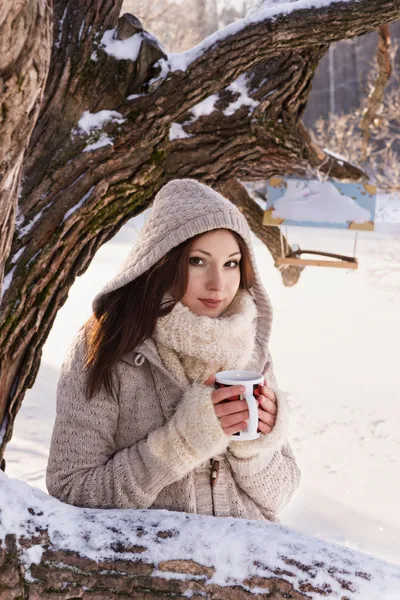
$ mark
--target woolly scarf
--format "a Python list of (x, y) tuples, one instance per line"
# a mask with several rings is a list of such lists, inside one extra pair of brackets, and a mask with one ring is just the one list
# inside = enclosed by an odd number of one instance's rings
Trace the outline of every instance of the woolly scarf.
[(255, 320), (257, 316), (257, 310), (253, 299), (248, 291), (240, 289), (226, 311), (218, 318), (197, 315), (179, 301), (167, 316), (158, 319), (153, 337), (157, 346), (162, 361), (165, 367), (183, 387), (187, 388), (192, 383), (204, 383), (210, 375), (222, 370), (231, 369), (244, 369), (252, 357), (255, 341)]

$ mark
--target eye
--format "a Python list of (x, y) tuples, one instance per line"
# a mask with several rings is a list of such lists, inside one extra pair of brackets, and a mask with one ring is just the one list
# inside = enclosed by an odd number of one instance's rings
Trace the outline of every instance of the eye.
[(196, 266), (200, 266), (200, 263), (203, 263), (204, 265), (204, 262), (202, 258), (195, 256), (191, 257), (190, 256), (189, 263), (192, 265)]
[(232, 265), (228, 268), (237, 268), (239, 266), (239, 262), (237, 261), (232, 260), (225, 263), (225, 266)]

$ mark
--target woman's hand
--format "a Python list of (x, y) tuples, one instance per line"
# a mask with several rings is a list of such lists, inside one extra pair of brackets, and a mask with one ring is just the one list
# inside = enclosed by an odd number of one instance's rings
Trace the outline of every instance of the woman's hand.
[[(247, 403), (245, 400), (229, 400), (231, 397), (239, 395), (245, 391), (244, 387), (239, 385), (236, 385), (223, 388), (215, 389), (212, 393), (212, 398), (215, 412), (220, 421), (225, 434), (229, 436), (233, 434), (246, 429), (248, 424), (249, 414)], [(276, 404), (277, 400), (274, 392), (265, 385), (261, 387), (261, 393), (257, 400), (259, 405), (258, 412), (259, 418), (258, 429), (261, 433), (266, 434), (271, 433), (276, 421), (277, 408)], [(204, 385), (213, 386), (215, 382), (215, 375), (211, 375)], [(223, 402), (228, 399), (230, 402)]]
[(277, 407), (276, 403), (277, 401), (275, 393), (271, 390), (270, 391), (266, 385), (261, 386), (261, 393), (257, 399), (259, 404), (258, 412), (259, 416), (259, 421), (258, 428), (263, 434), (267, 434), (271, 432), (274, 426), (276, 421)]
[[(240, 385), (235, 385), (218, 389), (214, 389), (211, 395), (215, 413), (219, 419), (225, 434), (228, 436), (247, 429), (249, 417), (249, 412), (246, 400), (230, 400), (231, 397), (239, 395), (245, 391), (244, 387)], [(205, 383), (208, 386), (213, 386), (215, 382), (215, 375), (211, 375)], [(229, 402), (223, 402), (227, 400)]]

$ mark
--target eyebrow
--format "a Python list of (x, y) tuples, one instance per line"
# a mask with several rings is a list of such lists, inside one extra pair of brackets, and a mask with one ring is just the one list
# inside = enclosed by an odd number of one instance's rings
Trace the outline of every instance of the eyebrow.
[[(209, 253), (201, 249), (194, 249), (191, 251), (196, 252), (200, 252), (205, 254), (206, 255), (211, 257), (212, 255)], [(241, 252), (240, 251), (236, 251), (228, 256), (228, 258), (233, 256), (241, 254)]]

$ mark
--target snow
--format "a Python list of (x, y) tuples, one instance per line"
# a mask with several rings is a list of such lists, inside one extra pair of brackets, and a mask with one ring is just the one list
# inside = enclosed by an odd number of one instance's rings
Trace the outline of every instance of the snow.
[(10, 286), (12, 281), (13, 276), (16, 268), (16, 266), (14, 266), (4, 277), (2, 287), (0, 293), (0, 305), (4, 296), (4, 295)]
[(323, 149), (325, 153), (337, 159), (338, 159), (340, 165), (342, 166), (344, 162), (349, 162), (348, 159), (347, 159), (339, 154), (334, 152), (331, 150), (327, 148), (325, 148)]
[(176, 123), (172, 123), (170, 128), (169, 135), (169, 140), (172, 141), (176, 139), (188, 138), (192, 136), (186, 132), (183, 128), (182, 124)]
[(32, 220), (23, 227), (21, 227), (24, 217), (21, 212), (16, 219), (16, 228), (18, 232), (19, 237), (21, 238), (27, 234), (41, 217), (43, 213), (52, 203), (48, 203), (43, 209), (36, 214)]
[(3, 421), (1, 425), (0, 432), (0, 445), (2, 444), (4, 436), (5, 435), (8, 422), (8, 417), (6, 416)]
[(86, 145), (84, 149), (83, 148), (83, 152), (89, 152), (108, 145), (113, 145), (113, 141), (111, 137), (107, 134), (103, 132), (100, 136), (98, 140), (96, 142)]
[[(106, 124), (111, 122), (120, 124), (124, 122), (125, 120), (119, 112), (111, 110), (102, 110), (92, 114), (89, 110), (84, 112), (78, 122), (77, 129), (73, 131), (72, 136), (78, 131), (81, 131), (88, 135), (94, 131), (101, 129)], [(91, 143), (87, 144), (83, 150), (83, 152), (89, 152), (108, 145), (113, 145), (113, 140), (107, 133), (102, 132), (97, 140)]]
[(54, 43), (55, 47), (58, 48), (60, 47), (62, 36), (63, 25), (68, 8), (68, 4), (67, 4), (64, 11), (59, 23), (58, 28), (58, 35), (56, 40)]
[(152, 87), (157, 81), (162, 80), (168, 75), (170, 69), (170, 65), (168, 60), (164, 58), (160, 58), (154, 65), (155, 68), (160, 66), (160, 70), (159, 73), (148, 82), (148, 86), (151, 90)]
[(124, 40), (118, 40), (113, 38), (116, 30), (115, 28), (110, 30), (105, 31), (102, 37), (101, 42), (103, 49), (107, 54), (120, 60), (123, 59), (136, 61), (139, 55), (140, 49), (143, 39), (143, 33), (138, 33)]
[(143, 94), (132, 94), (128, 96), (127, 96), (126, 100), (133, 100), (143, 96)]
[(375, 229), (380, 232), (398, 234), (400, 234), (400, 192), (396, 193), (381, 193), (377, 195), (377, 201), (376, 216)]
[(193, 106), (190, 111), (196, 119), (202, 116), (207, 116), (213, 113), (215, 109), (215, 105), (219, 98), (219, 94), (213, 94), (202, 101)]
[(76, 210), (82, 206), (87, 199), (92, 193), (95, 187), (96, 186), (92, 186), (86, 194), (82, 197), (80, 201), (67, 211), (65, 215), (64, 214), (63, 222), (67, 220)]
[(30, 264), (34, 262), (41, 252), (41, 248), (33, 255), (32, 255), (28, 262), (26, 266), (28, 267)]
[(247, 73), (241, 75), (226, 88), (233, 93), (239, 93), (238, 99), (231, 103), (222, 113), (226, 116), (230, 116), (234, 114), (241, 106), (248, 106), (254, 109), (256, 107), (259, 105), (259, 102), (254, 100), (248, 96), (247, 77), (248, 79)]
[(193, 106), (190, 110), (192, 117), (186, 121), (180, 124), (178, 123), (172, 123), (170, 129), (169, 136), (169, 140), (172, 141), (175, 139), (187, 138), (192, 136), (183, 130), (183, 126), (192, 124), (199, 118), (202, 116), (207, 116), (211, 114), (215, 109), (215, 104), (219, 98), (219, 94), (213, 94), (202, 101)]
[(350, 0), (291, 0), (287, 1), (283, 0), (258, 0), (254, 7), (250, 8), (246, 16), (247, 18), (259, 15), (259, 13), (264, 14), (271, 11), (274, 14), (288, 14), (293, 11), (302, 9), (323, 8), (337, 2), (343, 1), (345, 2)]
[(78, 129), (89, 135), (93, 130), (101, 129), (106, 123), (110, 122), (123, 123), (125, 120), (119, 112), (111, 110), (101, 110), (96, 113), (92, 113), (89, 111), (84, 111), (84, 112), (78, 122)]
[(27, 549), (25, 553), (25, 559), (24, 564), (27, 569), (33, 564), (40, 564), (42, 557), (44, 553), (44, 548), (41, 544), (37, 544)]
[[(252, 239), (261, 276), (274, 306), (274, 319), (271, 347), (277, 377), (281, 387), (289, 391), (292, 410), (291, 441), (302, 472), (302, 482), (299, 490), (280, 516), (283, 524), (310, 536), (317, 536), (400, 564), (400, 487), (398, 474), (400, 467), (400, 396), (398, 368), (400, 319), (399, 285), (397, 295), (384, 289), (371, 274), (387, 250), (393, 249), (394, 239), (386, 235), (358, 232), (357, 255), (360, 262), (358, 272), (336, 269), (306, 268), (297, 286), (285, 288), (265, 246), (253, 234)], [(78, 277), (57, 317), (43, 350), (42, 362), (34, 385), (27, 393), (15, 423), (13, 437), (6, 450), (7, 474), (45, 490), (45, 473), (52, 429), (55, 417), (55, 400), (59, 369), (67, 348), (81, 325), (90, 315), (93, 296), (115, 273), (132, 246), (150, 211), (145, 212), (126, 224), (111, 241), (100, 248), (86, 273)], [(289, 242), (305, 247), (353, 255), (354, 234), (345, 230), (300, 228), (290, 228)], [(397, 253), (385, 266), (394, 270), (397, 264)], [(385, 600), (383, 596), (376, 595), (376, 600)]]
[(82, 35), (84, 27), (84, 22), (83, 20), (79, 31), (78, 38), (80, 42)]
[(285, 194), (277, 200), (274, 206), (273, 217), (303, 222), (330, 223), (345, 223), (349, 222), (362, 223), (371, 220), (371, 214), (369, 210), (360, 206), (351, 198), (343, 194), (330, 182), (319, 182), (315, 181), (307, 182), (300, 180), (288, 180)]
[[(11, 260), (11, 264), (15, 266), (5, 275), (0, 293), (0, 305), (4, 296), (4, 295), (9, 288), (11, 284), (14, 273), (16, 268), (16, 264), (26, 247), (24, 246), (18, 250), (15, 254)], [(0, 444), (1, 442), (1, 431), (0, 433)]]
[[(74, 551), (78, 548), (80, 555), (97, 562), (132, 559), (151, 564), (180, 559), (192, 560), (198, 564), (212, 568), (211, 574), (197, 577), (155, 569), (152, 576), (177, 579), (199, 579), (207, 585), (233, 586), (255, 576), (274, 577), (276, 569), (288, 570), (285, 556), (306, 564), (325, 563), (329, 568), (316, 567), (308, 572), (295, 564), (290, 564), (294, 585), (310, 583), (314, 586), (328, 585), (331, 589), (329, 596), (332, 600), (343, 598), (343, 589), (335, 575), (340, 573), (340, 577), (347, 582), (354, 599), (371, 600), (394, 598), (400, 584), (400, 570), (397, 566), (332, 545), (328, 546), (321, 540), (308, 538), (297, 532), (275, 524), (237, 519), (220, 519), (217, 523), (213, 517), (173, 512), (161, 510), (98, 510), (78, 508), (62, 503), (21, 481), (9, 478), (0, 471), (0, 505), (3, 511), (0, 526), (0, 539), (4, 540), (7, 534), (15, 534), (17, 538), (33, 536), (38, 529), (47, 528), (52, 550)], [(44, 549), (38, 544), (28, 550), (19, 548), (26, 569), (41, 560)], [(127, 547), (140, 546), (144, 551), (123, 553), (112, 549), (117, 541)], [(176, 535), (160, 539), (158, 531), (173, 531)], [(370, 574), (371, 580), (356, 575), (360, 572)], [(257, 588), (266, 594), (267, 588)]]
[[(219, 99), (219, 94), (213, 94), (191, 107), (190, 112), (192, 116), (190, 119), (182, 123), (172, 123), (170, 129), (169, 136), (169, 140), (179, 139), (193, 137), (182, 128), (186, 125), (189, 125), (193, 123), (199, 118), (203, 116), (209, 116), (214, 112), (216, 103)], [(243, 74), (230, 84), (226, 89), (239, 96), (235, 101), (231, 102), (223, 112), (224, 116), (231, 116), (242, 106), (248, 106), (254, 109), (259, 103), (248, 96), (247, 78), (247, 74)]]
[[(179, 139), (191, 137), (182, 127), (193, 124), (197, 119), (203, 116), (209, 116), (214, 112), (216, 103), (219, 99), (219, 94), (213, 94), (193, 106), (189, 111), (192, 117), (181, 124), (177, 123), (172, 123), (170, 129), (169, 136), (169, 140)], [(239, 94), (238, 98), (229, 104), (223, 112), (224, 116), (231, 116), (242, 106), (248, 106), (254, 109), (259, 103), (248, 96), (247, 77), (247, 73), (240, 76), (225, 89), (235, 94)]]
[(11, 261), (11, 264), (15, 264), (18, 260), (22, 254), (26, 247), (27, 246), (23, 246), (16, 252)]

